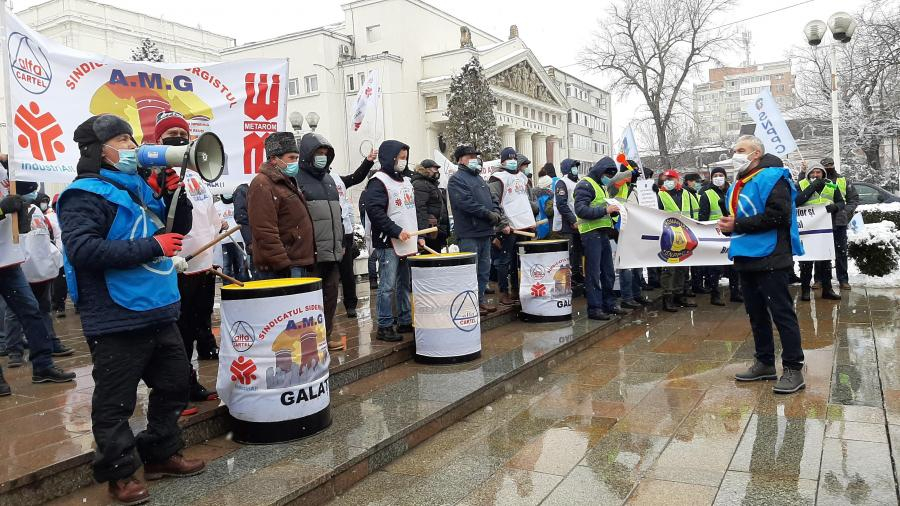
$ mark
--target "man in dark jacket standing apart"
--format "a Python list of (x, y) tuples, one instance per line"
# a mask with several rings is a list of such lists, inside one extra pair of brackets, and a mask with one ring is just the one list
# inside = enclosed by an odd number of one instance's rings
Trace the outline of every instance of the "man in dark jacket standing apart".
[(454, 228), (461, 251), (475, 253), (477, 257), (477, 271), (480, 311), (482, 316), (497, 309), (487, 305), (485, 299), (485, 290), (489, 279), (491, 266), (491, 240), (495, 233), (495, 227), (501, 224), (501, 215), (498, 201), (494, 199), (486, 182), (481, 176), (481, 165), (480, 152), (470, 146), (458, 146), (454, 152), (454, 158), (458, 166), (457, 171), (450, 178), (448, 184), (448, 194), (454, 215)]
[(828, 157), (821, 160), (822, 165), (826, 171), (826, 177), (836, 184), (844, 200), (844, 207), (833, 214), (833, 234), (836, 254), (835, 267), (837, 278), (841, 290), (851, 290), (847, 268), (848, 260), (847, 230), (850, 221), (853, 217), (860, 202), (859, 194), (852, 183), (836, 172), (833, 159)]
[[(836, 215), (843, 210), (845, 206), (843, 194), (837, 184), (826, 178), (826, 171), (822, 166), (816, 165), (809, 169), (805, 178), (799, 182), (799, 191), (794, 202), (798, 206), (807, 206), (824, 205), (827, 212), (832, 215), (832, 222), (836, 221)], [(801, 279), (801, 301), (811, 301), (811, 284), (814, 266), (816, 271), (816, 275), (822, 287), (822, 298), (829, 300), (840, 300), (841, 296), (834, 291), (832, 284), (831, 260), (822, 260), (818, 261), (800, 261)]]
[(314, 229), (305, 198), (298, 188), (294, 179), (299, 171), (299, 151), (293, 132), (275, 132), (267, 137), (265, 143), (267, 161), (262, 164), (252, 181), (248, 193), (247, 206), (251, 228), (253, 259), (258, 279), (270, 279), (306, 276), (316, 263), (316, 245)]
[(447, 211), (446, 204), (439, 187), (440, 165), (429, 159), (424, 159), (416, 168), (411, 180), (415, 193), (418, 227), (422, 229), (433, 227), (438, 227), (438, 231), (425, 237), (425, 245), (439, 252), (445, 246), (448, 231), (444, 224), (445, 215)]
[(339, 349), (342, 344), (340, 340), (332, 341), (331, 334), (337, 303), (340, 278), (339, 269), (340, 263), (345, 253), (343, 240), (344, 232), (339, 194), (335, 181), (328, 172), (335, 155), (332, 145), (320, 134), (312, 132), (303, 136), (300, 142), (299, 172), (295, 177), (297, 185), (305, 198), (308, 211), (313, 223), (315, 238), (316, 261), (313, 274), (322, 279), (324, 311), (328, 344), (330, 349)]
[[(95, 387), (92, 400), (92, 426), (97, 448), (93, 468), (95, 480), (108, 483), (109, 493), (119, 502), (132, 503), (148, 499), (148, 487), (134, 476), (143, 461), (146, 479), (157, 479), (166, 476), (189, 476), (204, 471), (204, 461), (186, 459), (179, 453), (184, 444), (177, 421), (188, 400), (189, 362), (176, 323), (180, 305), (174, 257), (181, 248), (182, 236), (191, 229), (191, 206), (184, 193), (180, 193), (172, 232), (166, 233), (163, 224), (172, 201), (171, 192), (183, 183), (173, 169), (167, 170), (163, 189), (152, 175), (146, 183), (137, 172), (136, 144), (129, 124), (116, 116), (105, 114), (92, 117), (77, 127), (74, 134), (81, 156), (77, 166), (78, 178), (61, 194), (58, 204), (64, 246), (67, 281), (91, 349)], [(135, 437), (128, 423), (135, 407), (137, 386), (142, 379), (150, 389), (147, 428)]]
[(733, 260), (735, 270), (740, 273), (745, 305), (750, 321), (755, 344), (755, 362), (749, 369), (734, 376), (739, 381), (773, 380), (777, 378), (774, 339), (772, 328), (773, 319), (778, 330), (782, 346), (783, 373), (772, 390), (776, 393), (793, 393), (805, 387), (801, 370), (804, 362), (800, 331), (789, 288), (789, 279), (793, 264), (793, 255), (803, 255), (803, 246), (800, 240), (794, 200), (796, 191), (789, 172), (778, 157), (765, 153), (762, 141), (755, 136), (745, 135), (740, 137), (735, 145), (732, 161), (737, 172), (737, 179), (726, 195), (726, 215), (719, 219), (718, 226), (723, 233), (732, 235), (728, 257)]

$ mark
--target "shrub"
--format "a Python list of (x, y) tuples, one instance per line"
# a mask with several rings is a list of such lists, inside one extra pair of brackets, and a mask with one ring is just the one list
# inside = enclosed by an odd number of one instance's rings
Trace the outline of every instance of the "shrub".
[(863, 217), (863, 221), (867, 224), (871, 223), (876, 224), (885, 221), (892, 222), (900, 231), (900, 203), (887, 203), (885, 204), (878, 204), (862, 205), (857, 208), (857, 211), (862, 213)]
[(898, 228), (892, 221), (884, 221), (877, 223), (866, 223), (864, 231), (848, 237), (848, 254), (855, 262), (861, 273), (870, 276), (884, 276), (896, 270), (900, 261), (900, 239), (897, 235)]

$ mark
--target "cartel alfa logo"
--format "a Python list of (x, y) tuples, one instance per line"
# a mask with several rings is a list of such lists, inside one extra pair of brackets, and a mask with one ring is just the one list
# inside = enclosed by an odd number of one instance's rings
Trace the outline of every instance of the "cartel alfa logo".
[(231, 380), (236, 381), (243, 385), (248, 385), (258, 377), (254, 374), (258, 369), (252, 359), (241, 356), (231, 362), (230, 371), (232, 373)]
[(457, 295), (451, 303), (450, 314), (451, 320), (458, 329), (465, 332), (470, 332), (477, 328), (479, 323), (479, 309), (477, 301), (477, 296), (474, 291), (468, 290)]
[(8, 43), (11, 70), (15, 79), (23, 89), (34, 94), (40, 94), (48, 90), (52, 79), (52, 72), (48, 58), (41, 47), (35, 42), (22, 33), (14, 32), (9, 36)]
[(533, 284), (530, 290), (532, 297), (544, 297), (547, 293), (546, 286), (539, 282), (534, 284)]
[(244, 321), (237, 321), (230, 329), (231, 342), (234, 349), (240, 353), (247, 351), (252, 347), (255, 341), (255, 333), (251, 325)]
[(20, 147), (31, 149), (31, 154), (34, 159), (51, 162), (56, 160), (56, 155), (65, 151), (65, 145), (58, 139), (64, 132), (53, 115), (48, 112), (42, 113), (36, 102), (30, 102), (27, 110), (24, 105), (19, 105), (15, 114), (14, 123), (21, 132), (17, 140)]
[(541, 281), (546, 276), (547, 272), (546, 267), (540, 264), (536, 264), (531, 267), (530, 272), (531, 277), (536, 281)]
[(687, 225), (678, 218), (670, 217), (663, 222), (662, 232), (660, 238), (660, 251), (657, 257), (666, 262), (672, 264), (678, 264), (690, 258), (698, 245), (698, 240), (696, 235)]

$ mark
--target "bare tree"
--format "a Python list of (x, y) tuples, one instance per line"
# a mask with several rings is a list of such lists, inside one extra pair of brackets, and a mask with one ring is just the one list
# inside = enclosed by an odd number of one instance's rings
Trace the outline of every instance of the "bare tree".
[(613, 77), (611, 88), (623, 96), (637, 91), (644, 100), (656, 131), (658, 151), (665, 164), (669, 164), (669, 140), (670, 123), (682, 111), (690, 111), (684, 86), (689, 77), (697, 74), (709, 63), (720, 63), (717, 56), (733, 46), (731, 30), (715, 28), (716, 16), (734, 6), (734, 0), (619, 0), (608, 8), (606, 18), (600, 21), (600, 28), (595, 32), (593, 40), (581, 53), (579, 62), (585, 69)]

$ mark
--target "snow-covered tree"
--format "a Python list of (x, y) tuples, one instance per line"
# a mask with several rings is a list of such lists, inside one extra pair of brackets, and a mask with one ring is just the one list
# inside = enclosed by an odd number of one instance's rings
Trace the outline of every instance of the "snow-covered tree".
[(155, 42), (148, 38), (144, 38), (139, 46), (132, 50), (132, 61), (160, 62), (164, 62), (164, 56), (156, 45)]
[(451, 79), (450, 94), (446, 115), (448, 120), (445, 136), (449, 150), (461, 145), (470, 145), (482, 152), (485, 159), (494, 159), (499, 155), (500, 139), (493, 110), (496, 100), (483, 73), (483, 69), (477, 57), (473, 56), (469, 62), (463, 66), (460, 73)]

